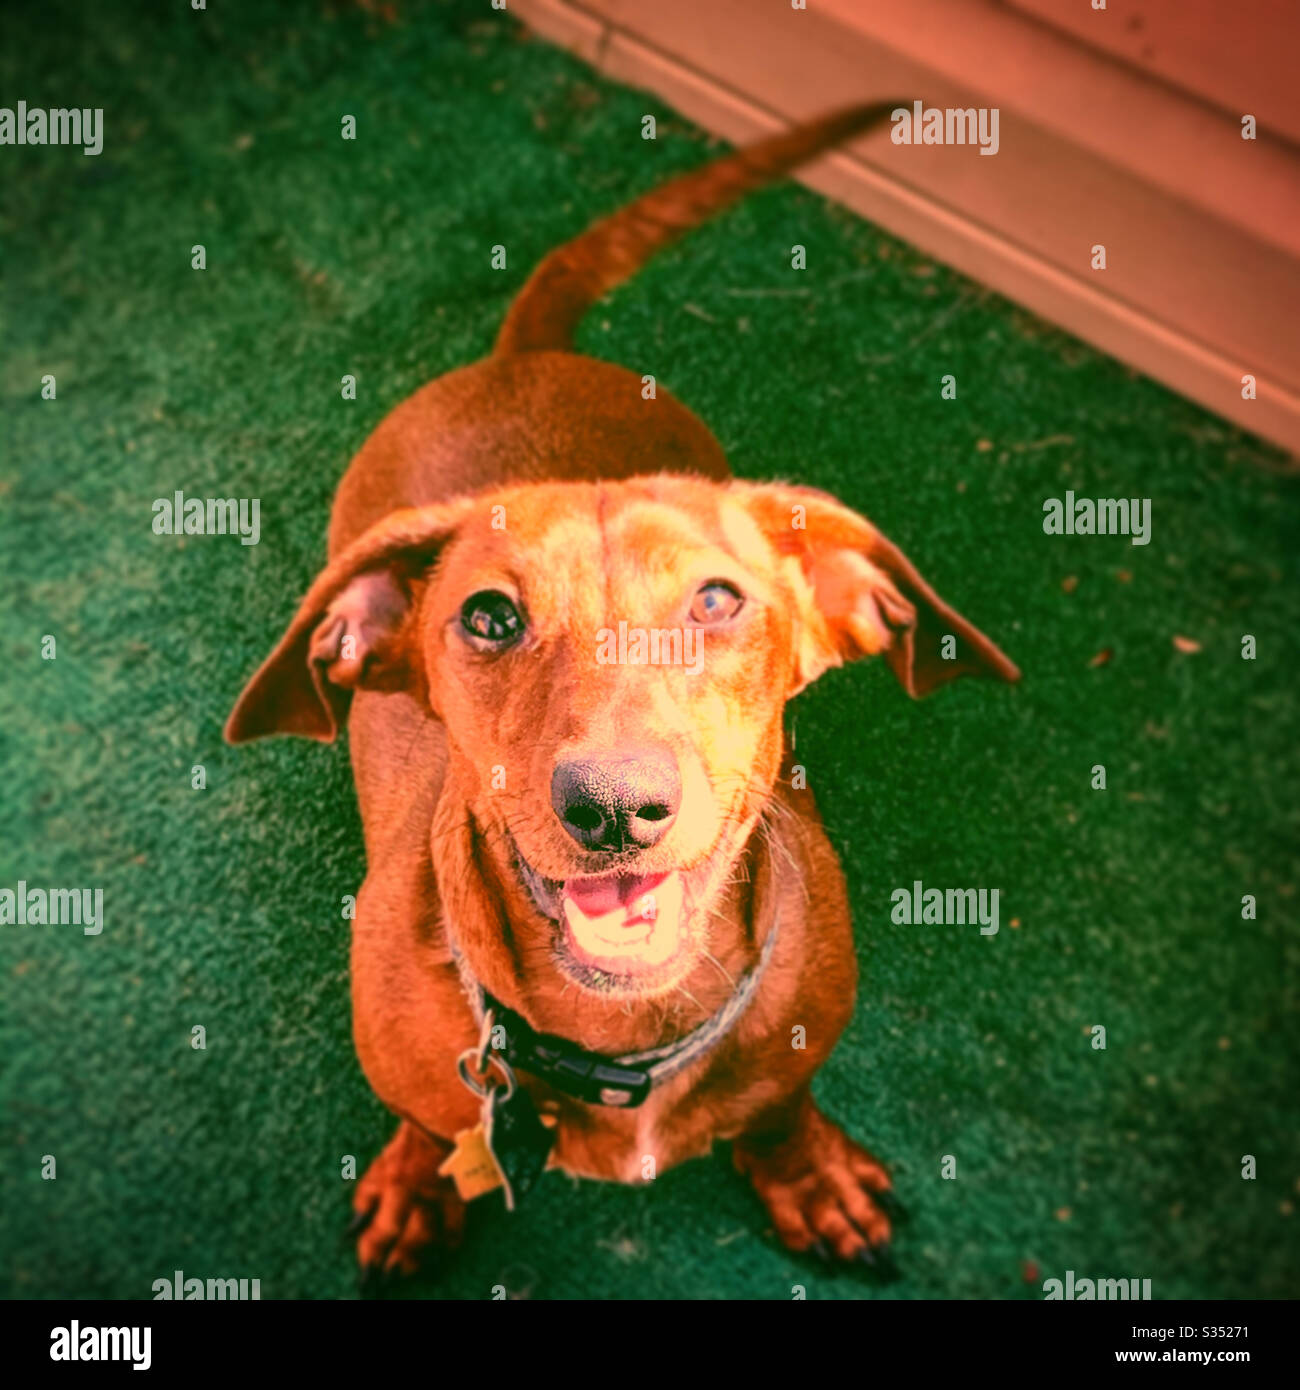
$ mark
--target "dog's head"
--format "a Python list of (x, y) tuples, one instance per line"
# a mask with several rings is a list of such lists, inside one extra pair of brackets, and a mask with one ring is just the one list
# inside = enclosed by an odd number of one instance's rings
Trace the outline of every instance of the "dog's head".
[[(283, 639), (243, 692), (226, 727), (231, 742), (282, 732), (332, 740), (352, 689), (405, 690), (420, 699), (445, 728), (449, 759), (431, 842), (443, 899), (463, 897), (466, 876), (484, 876), (518, 970), (546, 970), (601, 992), (654, 993), (683, 980), (707, 947), (714, 908), (771, 795), (782, 761), (784, 703), (831, 666), (881, 653), (908, 693), (916, 697), (965, 672), (1015, 680), (1019, 672), (997, 647), (939, 599), (903, 555), (867, 521), (823, 493), (799, 488), (658, 475), (617, 483), (532, 485), (392, 514), (336, 557), (315, 583)], [(492, 962), (471, 960), (472, 967), (493, 979)]]

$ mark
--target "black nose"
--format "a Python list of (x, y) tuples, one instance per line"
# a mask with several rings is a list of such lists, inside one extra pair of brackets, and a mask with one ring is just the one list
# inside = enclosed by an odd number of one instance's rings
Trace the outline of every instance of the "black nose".
[(649, 750), (629, 754), (560, 762), (552, 773), (551, 804), (568, 834), (585, 849), (612, 851), (650, 847), (664, 837), (681, 803), (681, 782), (675, 759), (667, 751)]

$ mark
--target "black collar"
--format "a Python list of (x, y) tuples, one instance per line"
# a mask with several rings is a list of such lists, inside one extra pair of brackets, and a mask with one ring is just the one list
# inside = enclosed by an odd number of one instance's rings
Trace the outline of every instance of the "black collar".
[(778, 934), (779, 914), (775, 915), (756, 964), (741, 979), (731, 998), (710, 1018), (675, 1043), (643, 1052), (611, 1057), (582, 1048), (571, 1040), (538, 1032), (519, 1014), (503, 1005), (477, 985), (480, 1018), (490, 1012), (493, 1032), (499, 1027), (504, 1030), (504, 1047), (496, 1050), (510, 1066), (536, 1076), (562, 1092), (588, 1104), (631, 1109), (642, 1104), (655, 1086), (674, 1076), (707, 1053), (723, 1039), (751, 1001), (770, 958)]

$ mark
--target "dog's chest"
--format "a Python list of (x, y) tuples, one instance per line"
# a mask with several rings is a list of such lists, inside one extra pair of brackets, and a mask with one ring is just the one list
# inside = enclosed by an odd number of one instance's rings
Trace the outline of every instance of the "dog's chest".
[(547, 1088), (537, 1096), (544, 1113), (556, 1117), (556, 1141), (548, 1164), (574, 1176), (637, 1184), (650, 1181), (671, 1166), (709, 1151), (713, 1137), (710, 1127), (687, 1117), (668, 1087), (662, 1095), (651, 1095), (642, 1106), (630, 1110), (591, 1106), (560, 1096)]

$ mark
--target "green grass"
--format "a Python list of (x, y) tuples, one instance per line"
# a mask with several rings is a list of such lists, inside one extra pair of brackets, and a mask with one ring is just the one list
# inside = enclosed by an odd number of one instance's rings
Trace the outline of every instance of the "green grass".
[[(55, 927), (0, 927), (3, 1289), (11, 1295), (143, 1297), (170, 1272), (260, 1278), (264, 1297), (345, 1297), (354, 1288), (340, 1156), (368, 1163), (393, 1128), (352, 1054), (341, 898), (365, 872), (345, 748), (286, 741), (232, 751), (221, 742), (222, 719), (320, 563), (330, 495), (349, 458), (387, 411), (426, 380), (485, 353), (509, 300), (538, 256), (636, 193), (720, 149), (649, 96), (610, 85), (481, 4), (403, 4), (396, 26), (318, 4), (105, 9), (59, 3), (7, 14), (0, 74), (8, 100), (105, 108), (105, 150), (3, 148), (4, 390), (0, 884), (102, 885), (108, 926), (98, 938)], [(915, 705), (879, 664), (832, 673), (791, 708), (801, 756), (847, 870), (864, 976), (856, 1017), (817, 1083), (825, 1107), (889, 1161), (916, 1216), (898, 1246), (907, 1278), (886, 1293), (797, 1268), (724, 1158), (685, 1165), (640, 1191), (546, 1178), (517, 1216), (484, 1209), (460, 1262), (414, 1294), (486, 1298), (493, 1283), (540, 1297), (787, 1297), (797, 1281), (814, 1297), (1040, 1297), (1024, 1274), (1150, 1277), (1155, 1296), (1279, 1297), (1297, 1293), (1296, 798), (1297, 481), (1273, 451), (788, 182), (698, 232), (597, 308), (581, 331), (582, 349), (655, 374), (712, 424), (740, 475), (789, 478), (828, 489), (871, 516), (1026, 672), (1019, 689), (966, 681)], [(262, 498), (262, 543), (154, 537), (151, 502), (175, 491)], [(1153, 543), (1043, 535), (1042, 501), (1066, 491), (1152, 498)], [(891, 923), (890, 890), (914, 881), (1001, 889), (1001, 933)], [(659, 116), (658, 141), (640, 139), (642, 113)], [(508, 272), (489, 268), (496, 242), (509, 246)], [(793, 243), (808, 246), (808, 270), (790, 271)], [(340, 400), (342, 374), (358, 377), (358, 401)], [(1100, 1022), (1109, 1047), (1095, 1052), (1084, 1029)], [(1241, 634), (1257, 636), (1258, 660), (1240, 659)]]

